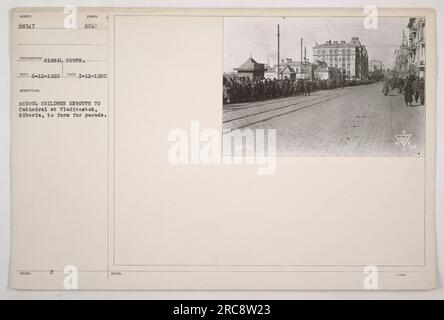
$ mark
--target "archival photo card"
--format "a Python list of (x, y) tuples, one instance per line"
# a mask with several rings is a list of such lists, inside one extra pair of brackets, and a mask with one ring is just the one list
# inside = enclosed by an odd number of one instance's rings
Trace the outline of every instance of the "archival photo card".
[(52, 8), (18, 8), (11, 11), (11, 192), (12, 222), (10, 282), (13, 289), (88, 290), (96, 289), (149, 290), (421, 290), (436, 287), (435, 248), (435, 153), (436, 29), (433, 9), (380, 9), (367, 15), (362, 8), (226, 9)]

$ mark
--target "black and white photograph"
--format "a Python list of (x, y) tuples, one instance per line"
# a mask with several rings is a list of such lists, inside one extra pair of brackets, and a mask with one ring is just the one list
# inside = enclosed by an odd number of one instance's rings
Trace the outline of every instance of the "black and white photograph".
[[(370, 25), (361, 17), (230, 17), (224, 19), (223, 131), (225, 135), (243, 136), (247, 130), (276, 129), (276, 155), (283, 156), (382, 156), (422, 157), (424, 152), (425, 116), (425, 42), (426, 22), (424, 17), (380, 17)], [(249, 142), (241, 139), (236, 140), (244, 145), (234, 146), (239, 149), (250, 150)]]

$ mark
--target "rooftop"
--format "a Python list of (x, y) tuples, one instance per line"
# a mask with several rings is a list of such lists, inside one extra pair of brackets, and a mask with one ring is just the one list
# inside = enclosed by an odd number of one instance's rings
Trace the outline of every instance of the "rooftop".
[(330, 40), (325, 42), (327, 43), (317, 45), (313, 47), (313, 49), (332, 48), (343, 48), (350, 47), (348, 48), (355, 47), (360, 47), (361, 45), (359, 38), (360, 37), (352, 37), (351, 41), (347, 42), (343, 40), (339, 42), (340, 41), (334, 41)]
[(264, 64), (256, 62), (253, 58), (249, 57), (242, 65), (237, 68), (234, 68), (234, 70), (241, 71), (248, 71), (263, 70), (264, 68)]

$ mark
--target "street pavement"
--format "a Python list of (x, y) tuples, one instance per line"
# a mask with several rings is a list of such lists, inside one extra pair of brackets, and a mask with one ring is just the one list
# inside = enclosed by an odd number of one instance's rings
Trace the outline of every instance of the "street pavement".
[[(395, 88), (387, 97), (382, 94), (382, 82), (372, 84), (328, 90), (315, 91), (311, 96), (299, 96), (263, 101), (229, 105), (224, 105), (223, 116), (223, 128), (225, 134), (242, 135), (244, 129), (277, 129), (277, 155), (309, 155), (364, 156), (422, 156), (424, 151), (425, 113), (424, 107), (418, 103), (405, 107), (404, 98)], [(239, 148), (252, 150), (250, 146), (234, 146)]]

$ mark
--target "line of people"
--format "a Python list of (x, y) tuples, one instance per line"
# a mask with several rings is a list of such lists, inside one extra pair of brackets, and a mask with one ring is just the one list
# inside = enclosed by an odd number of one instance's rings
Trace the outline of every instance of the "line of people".
[(410, 75), (405, 77), (404, 79), (397, 77), (393, 77), (385, 80), (383, 87), (383, 91), (384, 95), (388, 94), (390, 90), (399, 89), (399, 92), (404, 96), (404, 100), (407, 106), (411, 106), (413, 102), (418, 103), (418, 100), (422, 106), (425, 104), (425, 83), (424, 79), (414, 75)]
[(283, 79), (254, 79), (252, 80), (248, 77), (243, 77), (231, 78), (223, 77), (223, 95), (224, 103), (235, 103), (257, 101), (282, 97), (297, 96), (309, 96), (313, 91), (320, 90), (331, 89), (346, 85), (345, 80), (341, 81), (327, 80), (292, 79), (287, 78)]

